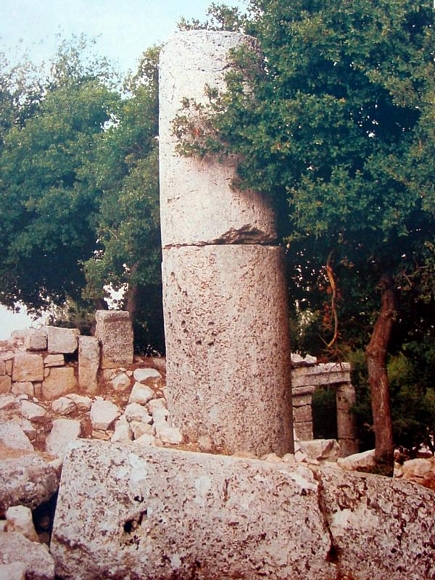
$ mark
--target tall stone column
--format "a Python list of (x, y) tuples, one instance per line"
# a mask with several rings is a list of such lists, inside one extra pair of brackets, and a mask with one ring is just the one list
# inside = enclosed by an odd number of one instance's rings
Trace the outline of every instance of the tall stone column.
[(193, 31), (176, 34), (162, 50), (160, 65), (160, 167), (163, 291), (167, 364), (167, 398), (173, 424), (180, 428), (186, 438), (194, 441), (203, 436), (209, 436), (217, 450), (227, 452), (250, 451), (259, 455), (273, 451), (280, 454), (293, 450), (290, 354), (286, 282), (284, 278), (283, 249), (277, 246), (274, 215), (268, 200), (258, 193), (237, 191), (230, 187), (237, 160), (221, 164), (215, 161), (181, 157), (175, 152), (176, 140), (172, 133), (172, 122), (180, 108), (183, 97), (204, 100), (204, 85), (224, 88), (224, 74), (229, 68), (228, 50), (253, 39), (236, 33)]
[(359, 449), (356, 422), (352, 407), (356, 402), (356, 394), (355, 389), (351, 383), (342, 383), (336, 386), (337, 425), (337, 434), (340, 447), (340, 453), (341, 457), (346, 457), (355, 453), (358, 453)]

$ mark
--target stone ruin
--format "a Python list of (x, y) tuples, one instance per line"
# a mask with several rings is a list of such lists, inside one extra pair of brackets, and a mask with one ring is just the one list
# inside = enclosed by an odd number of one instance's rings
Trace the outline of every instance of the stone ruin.
[[(362, 579), (416, 580), (435, 578), (433, 530), (435, 523), (435, 493), (412, 483), (343, 470), (345, 463), (323, 463), (300, 455), (302, 442), (293, 439), (290, 375), (294, 383), (294, 427), (302, 440), (313, 434), (309, 399), (322, 374), (333, 385), (337, 385), (338, 430), (342, 446), (352, 451), (356, 442), (352, 424), (342, 419), (353, 400), (348, 366), (323, 366), (296, 359), (290, 373), (286, 295), (281, 248), (277, 247), (272, 212), (265, 199), (254, 192), (240, 193), (228, 186), (234, 173), (235, 159), (224, 165), (176, 156), (170, 125), (183, 97), (202, 98), (204, 85), (221, 86), (229, 65), (228, 50), (250, 40), (240, 34), (199, 31), (177, 34), (164, 48), (161, 59), (161, 168), (163, 267), (167, 372), (165, 394), (172, 427), (183, 435), (183, 445), (162, 447), (120, 436), (131, 428), (131, 424), (110, 441), (77, 440), (70, 445), (64, 461), (50, 549), (53, 566), (46, 574), (48, 563), (32, 568), (33, 578), (55, 578), (81, 580), (121, 579), (184, 580), (269, 579), (316, 580)], [(28, 577), (13, 552), (30, 552), (35, 542), (18, 543), (17, 514), (11, 513), (8, 520), (9, 551), (0, 557), (9, 579)], [(111, 361), (110, 349), (118, 343), (116, 334), (96, 332), (103, 345), (101, 361)], [(83, 388), (92, 388), (92, 374), (82, 373)], [(5, 546), (5, 541), (0, 530), (0, 545)]]

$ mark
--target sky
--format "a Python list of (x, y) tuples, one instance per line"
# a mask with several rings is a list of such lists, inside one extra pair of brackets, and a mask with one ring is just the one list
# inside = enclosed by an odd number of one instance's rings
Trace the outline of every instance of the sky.
[[(66, 39), (83, 33), (96, 40), (99, 54), (112, 60), (120, 71), (124, 73), (135, 68), (143, 51), (156, 44), (163, 43), (177, 30), (177, 23), (181, 18), (205, 20), (207, 9), (212, 0), (127, 0), (44, 0), (0, 0), (0, 52), (4, 52), (12, 62), (26, 49), (32, 61), (38, 64), (55, 56), (56, 34)], [(0, 306), (0, 340), (8, 338), (13, 330), (23, 329), (32, 325), (32, 321), (23, 313), (13, 314)], [(230, 6), (245, 7), (245, 0), (218, 0), (217, 3), (224, 3)]]

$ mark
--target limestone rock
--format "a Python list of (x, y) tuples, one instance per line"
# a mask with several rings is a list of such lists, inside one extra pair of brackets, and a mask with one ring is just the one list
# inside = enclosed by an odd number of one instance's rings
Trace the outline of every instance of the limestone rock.
[(77, 329), (62, 328), (49, 326), (47, 327), (48, 347), (48, 352), (56, 354), (72, 354), (77, 350), (78, 344), (78, 337), (80, 333)]
[(42, 351), (47, 349), (47, 334), (45, 329), (40, 329), (36, 330), (31, 328), (25, 338), (25, 346), (26, 350), (31, 351)]
[(12, 450), (6, 447), (0, 446), (0, 518), (9, 507), (15, 505), (24, 505), (32, 509), (49, 500), (58, 489), (58, 478), (55, 469), (49, 465), (37, 454), (24, 451)]
[(300, 441), (300, 445), (302, 450), (309, 458), (318, 460), (319, 461), (337, 462), (340, 455), (340, 447), (338, 443), (335, 439), (317, 439), (309, 441)]
[(33, 446), (31, 442), (27, 436), (16, 422), (8, 422), (6, 423), (0, 423), (0, 442), (3, 446), (8, 447), (12, 449), (18, 449), (33, 452), (34, 450)]
[(45, 408), (39, 405), (27, 400), (20, 400), (20, 409), (21, 413), (24, 417), (30, 421), (40, 421), (46, 416), (47, 412)]
[(0, 376), (0, 394), (6, 394), (10, 392), (11, 391), (12, 383), (11, 377), (7, 375), (2, 375), (4, 376)]
[(133, 376), (136, 382), (141, 383), (145, 383), (149, 380), (154, 381), (158, 380), (162, 378), (162, 376), (158, 370), (153, 368), (138, 368), (134, 370)]
[(148, 413), (146, 408), (138, 403), (129, 403), (126, 408), (124, 415), (127, 421), (139, 421), (147, 424), (151, 422), (152, 418)]
[(79, 385), (87, 394), (94, 394), (98, 393), (98, 372), (100, 361), (100, 348), (98, 338), (90, 336), (80, 336), (78, 340), (79, 350), (79, 366), (78, 379)]
[(14, 562), (10, 564), (0, 564), (0, 580), (26, 580), (26, 574), (27, 566), (22, 562)]
[(12, 393), (9, 393), (5, 394), (0, 394), (0, 410), (4, 410), (12, 408), (17, 406), (18, 403), (16, 398), (15, 397)]
[(30, 397), (34, 397), (35, 393), (34, 390), (34, 386), (32, 382), (28, 381), (24, 382), (14, 382), (12, 385), (12, 393), (17, 396), (21, 394), (25, 394), (29, 396)]
[(367, 450), (367, 451), (359, 453), (343, 458), (339, 458), (337, 462), (342, 469), (346, 470), (359, 471), (357, 470), (365, 471), (369, 470), (375, 467), (375, 450)]
[(139, 383), (141, 382), (136, 382), (134, 385), (129, 398), (129, 403), (137, 403), (142, 405), (146, 405), (150, 400), (154, 398), (155, 394), (153, 389), (146, 385)]
[(12, 506), (8, 508), (6, 512), (7, 528), (7, 532), (18, 532), (33, 542), (40, 542), (34, 526), (31, 511), (28, 507), (20, 505), (21, 506)]
[(80, 436), (81, 432), (81, 424), (79, 420), (65, 419), (55, 419), (53, 423), (52, 429), (46, 439), (46, 451), (52, 455), (63, 458), (69, 444)]
[(98, 398), (92, 405), (90, 415), (91, 420), (93, 429), (100, 430), (107, 430), (115, 421), (119, 416), (121, 414), (119, 408), (115, 404), (110, 401), (103, 400)]
[(51, 368), (48, 375), (43, 382), (42, 390), (43, 392), (43, 399), (51, 401), (76, 390), (77, 386), (77, 381), (73, 367), (62, 367)]
[[(25, 566), (25, 578), (29, 580), (55, 580), (54, 561), (45, 545), (30, 541), (21, 534), (16, 532), (7, 533), (0, 532), (0, 563), (7, 565), (20, 564)], [(18, 571), (20, 566), (15, 566), (12, 570)]]
[(44, 377), (43, 357), (37, 354), (17, 353), (14, 358), (13, 365), (12, 380), (15, 382), (38, 381), (42, 381)]
[(125, 390), (130, 388), (130, 378), (125, 372), (121, 372), (114, 377), (110, 381), (112, 386), (115, 391), (125, 391)]
[(435, 527), (435, 494), (431, 491), (411, 483), (384, 477), (358, 473), (347, 473), (339, 469), (323, 468), (317, 473), (321, 484), (323, 506), (332, 536), (335, 552), (338, 557), (337, 567), (340, 574), (336, 577), (378, 580), (420, 580), (435, 578), (435, 562), (434, 557), (435, 541), (433, 531)]
[(403, 479), (416, 482), (417, 483), (435, 491), (435, 460), (432, 456), (430, 459), (418, 458), (410, 460), (404, 462), (402, 469), (403, 475), (402, 474)]
[(59, 367), (64, 366), (65, 362), (65, 358), (63, 354), (48, 354), (44, 359), (44, 366), (47, 367)]
[(92, 403), (92, 399), (90, 397), (81, 395), (75, 393), (71, 393), (65, 396), (67, 398), (74, 402), (74, 403), (79, 411), (84, 412), (89, 411), (91, 407)]
[(131, 364), (133, 361), (133, 333), (131, 321), (128, 312), (122, 311), (112, 311), (98, 310), (96, 313), (96, 329), (95, 336), (99, 339), (101, 346), (101, 369), (113, 368), (125, 364)]
[(74, 402), (70, 398), (64, 397), (60, 397), (62, 398), (57, 399), (52, 402), (52, 409), (54, 413), (61, 415), (68, 415), (74, 412), (77, 408)]
[(277, 464), (178, 451), (141, 445), (121, 445), (82, 441), (75, 443), (64, 464), (51, 545), (58, 575), (65, 579), (94, 580), (105, 578), (136, 578), (158, 580), (192, 577), (193, 569), (198, 578), (257, 578), (259, 570), (271, 580), (287, 578), (294, 580), (331, 580), (336, 578), (334, 565), (328, 562), (330, 540), (317, 500), (317, 484), (309, 470), (300, 471)]

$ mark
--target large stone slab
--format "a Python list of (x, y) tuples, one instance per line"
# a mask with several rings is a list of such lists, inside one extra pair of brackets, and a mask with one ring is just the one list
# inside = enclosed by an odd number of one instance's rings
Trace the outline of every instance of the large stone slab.
[(163, 272), (165, 327), (167, 362), (167, 392), (168, 406), (173, 424), (180, 428), (186, 438), (196, 440), (201, 436), (210, 436), (216, 447), (230, 452), (249, 451), (259, 456), (272, 451), (282, 455), (292, 449), (292, 412), (290, 378), (290, 355), (287, 300), (282, 248), (258, 245), (240, 245), (171, 248), (164, 251)]
[(73, 353), (77, 350), (78, 342), (79, 330), (66, 328), (48, 326), (47, 328), (48, 348), (48, 353), (54, 353), (69, 354)]
[(372, 475), (345, 472), (339, 469), (324, 468), (318, 473), (321, 484), (323, 506), (332, 536), (340, 578), (348, 578), (378, 580), (427, 580), (435, 578), (435, 493), (416, 484)]
[(42, 389), (43, 398), (47, 400), (53, 400), (67, 394), (75, 391), (77, 387), (77, 380), (74, 369), (73, 367), (53, 367), (49, 369), (49, 373), (43, 382)]
[(335, 566), (328, 562), (330, 540), (317, 499), (317, 483), (307, 468), (291, 468), (286, 465), (179, 451), (82, 441), (75, 443), (64, 463), (50, 550), (56, 562), (56, 574), (65, 579), (83, 580), (120, 579), (162, 580), (195, 578), (220, 580), (240, 578), (254, 579), (266, 576), (270, 579), (315, 580), (336, 579)]
[(176, 152), (177, 139), (174, 135), (172, 122), (181, 107), (182, 98), (192, 98), (200, 102), (206, 101), (205, 86), (224, 88), (224, 76), (228, 71), (230, 61), (228, 55), (229, 50), (246, 43), (252, 45), (253, 39), (241, 34), (206, 31), (180, 32), (171, 38), (162, 51), (160, 57), (160, 128), (159, 135), (160, 157), (160, 197), (162, 242), (164, 248), (176, 245), (197, 245), (223, 243), (269, 243), (276, 240), (276, 234), (273, 211), (265, 195), (250, 191), (241, 192), (231, 187), (237, 163), (237, 159), (229, 159), (224, 163), (209, 159), (205, 160), (182, 157)]
[(129, 313), (125, 311), (114, 311), (98, 310), (96, 313), (96, 328), (95, 335), (101, 343), (101, 360), (100, 365), (102, 369), (115, 368), (119, 366), (130, 364), (133, 362), (133, 331)]

